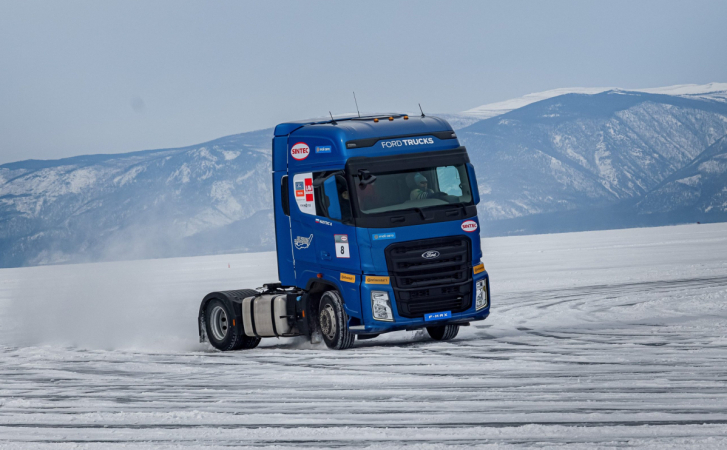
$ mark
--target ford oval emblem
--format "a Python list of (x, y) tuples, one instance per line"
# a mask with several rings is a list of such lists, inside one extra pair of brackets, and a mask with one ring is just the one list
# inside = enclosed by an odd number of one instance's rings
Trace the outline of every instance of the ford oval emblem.
[(440, 253), (437, 251), (428, 251), (422, 254), (422, 258), (427, 259), (434, 259), (440, 256)]

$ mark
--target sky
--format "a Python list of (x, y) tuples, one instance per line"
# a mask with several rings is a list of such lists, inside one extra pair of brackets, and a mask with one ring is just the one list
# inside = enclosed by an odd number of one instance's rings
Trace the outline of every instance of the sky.
[(428, 113), (454, 113), (482, 105), (554, 88), (614, 86), (632, 89), (694, 83), (727, 82), (727, 1), (551, 1), (547, 2), (523, 1), (216, 1), (0, 1), (0, 164), (27, 159), (54, 159), (84, 154), (115, 153), (190, 145), (236, 133), (271, 127), (283, 121), (354, 112), (353, 90), (362, 112), (416, 111), (419, 102)]

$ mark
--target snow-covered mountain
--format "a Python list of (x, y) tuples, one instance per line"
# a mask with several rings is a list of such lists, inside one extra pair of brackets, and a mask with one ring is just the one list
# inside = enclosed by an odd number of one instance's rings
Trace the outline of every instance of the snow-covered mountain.
[(709, 218), (710, 213), (725, 216), (727, 212), (727, 135), (717, 141), (685, 167), (675, 172), (637, 203), (639, 211), (645, 214), (674, 213), (680, 213), (684, 215), (692, 215), (698, 218)]
[(592, 88), (577, 87), (573, 88), (563, 88), (528, 94), (522, 97), (484, 105), (470, 109), (454, 116), (459, 116), (460, 120), (475, 119), (480, 120), (498, 116), (533, 103), (568, 94), (585, 94), (592, 95), (610, 91), (639, 92), (677, 96), (688, 98), (700, 98), (727, 102), (727, 83), (709, 83), (702, 85), (689, 84), (655, 88), (637, 89), (624, 89), (612, 87)]
[[(499, 113), (483, 120), (473, 116), (449, 115), (477, 170), (481, 196), (480, 215), (484, 235), (533, 233), (705, 221), (727, 221), (726, 139), (727, 131), (727, 83), (701, 86), (688, 85), (635, 92), (616, 89), (575, 93), (573, 89), (540, 94), (539, 100), (515, 101), (498, 109)], [(159, 257), (273, 249), (274, 235), (271, 225), (270, 152), (271, 129), (230, 136), (195, 146), (112, 155), (90, 155), (54, 161), (24, 161), (0, 166), (0, 267), (68, 262)]]
[[(606, 207), (643, 197), (668, 177), (689, 164), (706, 149), (727, 134), (727, 103), (711, 99), (691, 98), (615, 90), (592, 95), (568, 94), (544, 100), (474, 124), (458, 131), (459, 138), (468, 148), (478, 174), (482, 194), (481, 219), (494, 221), (548, 213)], [(538, 232), (536, 224), (523, 231)], [(650, 212), (636, 208), (634, 214)]]
[(192, 147), (148, 151), (117, 155), (91, 155), (52, 161), (24, 161), (0, 166), (0, 266), (28, 265), (72, 261), (142, 258), (271, 248), (273, 235), (267, 232), (271, 210), (270, 177), (270, 141), (271, 129), (223, 138)]

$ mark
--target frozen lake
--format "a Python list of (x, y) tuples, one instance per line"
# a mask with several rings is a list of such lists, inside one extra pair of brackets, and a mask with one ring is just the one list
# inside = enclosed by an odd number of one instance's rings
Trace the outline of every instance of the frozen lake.
[(727, 224), (716, 224), (487, 239), (483, 240), (484, 262), (491, 276), (492, 312), (488, 320), (463, 329), (454, 341), (439, 344), (418, 333), (402, 332), (358, 342), (352, 350), (338, 352), (297, 340), (266, 340), (255, 350), (222, 354), (197, 343), (196, 318), (199, 301), (208, 291), (252, 287), (277, 279), (274, 254), (266, 253), (0, 270), (0, 449), (111, 448), (212, 448), (276, 446), (280, 448), (357, 446), (373, 448), (412, 447), (428, 449), (449, 446), (492, 448), (727, 448)]

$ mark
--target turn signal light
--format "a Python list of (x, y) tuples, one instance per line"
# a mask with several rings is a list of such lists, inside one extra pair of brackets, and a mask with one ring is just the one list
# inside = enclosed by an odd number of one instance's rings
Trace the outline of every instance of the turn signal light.
[(408, 120), (409, 116), (407, 115), (406, 114), (403, 118), (405, 119), (403, 120)]
[(375, 118), (373, 119), (375, 123), (378, 123), (379, 121), (379, 119), (377, 118)]
[(395, 119), (393, 117), (389, 117), (388, 119), (389, 121), (393, 121)]

